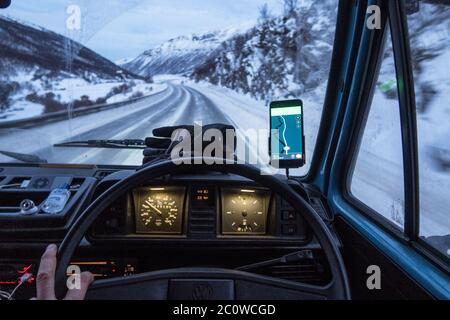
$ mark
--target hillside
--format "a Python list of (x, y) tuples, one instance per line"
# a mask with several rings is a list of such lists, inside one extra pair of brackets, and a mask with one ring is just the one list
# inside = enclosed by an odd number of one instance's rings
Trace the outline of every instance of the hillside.
[(205, 63), (196, 67), (191, 76), (196, 81), (204, 80), (251, 96), (257, 99), (269, 100), (282, 97), (295, 96), (309, 90), (316, 89), (326, 81), (332, 49), (336, 14), (334, 1), (322, 1), (314, 5), (301, 7), (285, 16), (270, 18), (261, 22), (254, 28), (223, 43), (210, 55)]
[(19, 71), (34, 68), (36, 74), (45, 73), (55, 75), (62, 72), (86, 78), (97, 77), (107, 79), (113, 79), (118, 77), (118, 73), (122, 72), (128, 75), (132, 75), (100, 55), (78, 43), (56, 33), (44, 29), (40, 29), (23, 24), (8, 18), (0, 16), (0, 52), (1, 56), (0, 65), (0, 70), (2, 77), (17, 74)]
[[(75, 107), (107, 102), (111, 98), (120, 94), (125, 98), (138, 94), (146, 93), (147, 88), (141, 85), (145, 82), (138, 77), (84, 46), (68, 38), (43, 28), (27, 25), (0, 15), (0, 121), (33, 116), (48, 112), (63, 110), (70, 105)], [(139, 93), (132, 91), (140, 85)]]

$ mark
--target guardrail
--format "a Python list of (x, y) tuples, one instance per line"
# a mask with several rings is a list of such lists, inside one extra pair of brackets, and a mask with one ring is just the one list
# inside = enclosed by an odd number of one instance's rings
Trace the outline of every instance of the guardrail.
[(6, 129), (17, 128), (24, 129), (43, 125), (68, 119), (68, 115), (70, 114), (70, 118), (74, 118), (106, 110), (117, 108), (131, 103), (135, 103), (145, 99), (154, 95), (156, 95), (166, 91), (169, 88), (165, 88), (165, 89), (161, 91), (154, 94), (119, 102), (115, 103), (105, 104), (101, 104), (90, 106), (75, 108), (69, 111), (65, 110), (55, 112), (47, 113), (38, 116), (22, 119), (0, 122), (0, 129)]

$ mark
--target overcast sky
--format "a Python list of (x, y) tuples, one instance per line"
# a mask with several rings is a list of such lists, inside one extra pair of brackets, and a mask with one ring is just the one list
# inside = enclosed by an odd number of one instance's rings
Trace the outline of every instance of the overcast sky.
[[(274, 13), (279, 13), (281, 9), (281, 0), (125, 0), (32, 0), (13, 0), (10, 8), (0, 11), (0, 13), (30, 23), (47, 28), (63, 35), (69, 36), (114, 61), (123, 58), (129, 58), (134, 57), (146, 50), (176, 36), (216, 30), (258, 19), (258, 8), (266, 2)], [(66, 23), (69, 15), (66, 11), (68, 6), (76, 4), (81, 8), (82, 27), (80, 31), (67, 30)]]

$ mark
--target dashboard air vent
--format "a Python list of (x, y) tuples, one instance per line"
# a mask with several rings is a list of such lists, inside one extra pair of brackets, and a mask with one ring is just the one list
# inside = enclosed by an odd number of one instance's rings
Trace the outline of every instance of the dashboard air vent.
[(310, 203), (313, 208), (319, 215), (322, 219), (327, 220), (331, 219), (331, 218), (324, 207), (324, 205), (321, 199), (320, 198), (312, 197)]
[(0, 188), (1, 189), (3, 190), (8, 189), (22, 189), (27, 188), (31, 180), (31, 177), (15, 177), (9, 181), (5, 182), (7, 184), (2, 185)]
[(283, 264), (281, 264), (270, 267), (267, 273), (269, 276), (286, 280), (317, 285), (321, 285), (323, 281), (324, 275), (324, 270), (322, 266), (316, 263), (313, 262), (309, 263)]
[(73, 190), (77, 190), (81, 187), (85, 180), (84, 178), (74, 178), (71, 183), (70, 185), (70, 189)]
[(191, 237), (196, 238), (210, 238), (215, 236), (215, 210), (192, 210), (189, 219), (189, 233)]
[(330, 279), (330, 275), (326, 261), (324, 258), (322, 253), (310, 251), (304, 258), (295, 261), (288, 259), (281, 261), (281, 260), (269, 265), (259, 264), (255, 264), (253, 268), (249, 268), (244, 271), (285, 280), (286, 280), (304, 283), (314, 285), (324, 285), (328, 283)]

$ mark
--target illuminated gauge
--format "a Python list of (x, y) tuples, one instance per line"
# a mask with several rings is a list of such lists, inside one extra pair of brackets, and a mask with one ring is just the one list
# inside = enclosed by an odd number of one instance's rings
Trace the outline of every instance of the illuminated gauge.
[(179, 212), (176, 201), (172, 199), (170, 195), (164, 194), (158, 194), (151, 196), (147, 197), (141, 205), (140, 216), (144, 225), (150, 227), (162, 228), (165, 226), (173, 226), (178, 216)]
[(266, 233), (267, 209), (267, 193), (255, 190), (240, 190), (236, 191), (225, 191), (223, 200), (224, 202), (222, 220), (223, 225), (222, 230), (222, 234), (257, 234), (261, 235)]
[(137, 204), (136, 221), (136, 233), (161, 234), (181, 234), (182, 230), (184, 194), (184, 188), (176, 187), (169, 187), (167, 188), (155, 188), (139, 189), (134, 191), (135, 200)]

